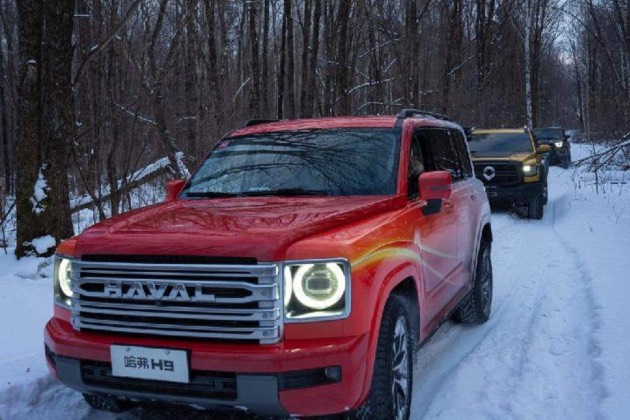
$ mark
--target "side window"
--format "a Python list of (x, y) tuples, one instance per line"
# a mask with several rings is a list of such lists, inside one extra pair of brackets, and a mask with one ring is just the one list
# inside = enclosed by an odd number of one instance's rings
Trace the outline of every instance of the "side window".
[(460, 163), (464, 178), (468, 178), (472, 177), (473, 170), (471, 164), (469, 153), (465, 139), (459, 131), (455, 130), (450, 130), (451, 138), (452, 143), (456, 150), (458, 155), (458, 159)]
[(423, 153), (422, 148), (423, 143), (426, 143), (426, 134), (422, 131), (417, 131), (414, 135), (412, 139), (410, 153), (408, 175), (408, 197), (414, 197), (418, 195), (418, 176), (426, 170), (425, 161), (425, 153)]
[(454, 182), (464, 178), (463, 173), (463, 169), (457, 152), (452, 144), (449, 130), (441, 129), (430, 129), (426, 130), (427, 136), (428, 149), (430, 156), (428, 160), (429, 165), (427, 165), (430, 170), (445, 170), (450, 172)]

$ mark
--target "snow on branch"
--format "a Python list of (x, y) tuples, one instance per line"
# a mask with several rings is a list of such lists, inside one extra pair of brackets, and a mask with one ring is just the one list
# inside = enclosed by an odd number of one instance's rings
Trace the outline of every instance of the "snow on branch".
[(118, 103), (114, 102), (114, 105), (123, 111), (128, 115), (142, 122), (155, 126), (157, 126), (156, 122), (146, 117), (144, 117), (140, 115), (134, 111), (129, 109), (122, 105)]
[[(171, 163), (169, 157), (164, 157), (131, 174), (124, 179), (117, 182), (117, 187), (119, 191), (126, 190), (132, 190), (158, 177), (163, 174), (168, 173), (171, 167)], [(70, 199), (70, 203), (71, 211), (74, 213), (93, 206), (93, 198), (88, 194)], [(99, 201), (107, 200), (111, 195), (111, 190), (109, 186), (105, 186), (100, 190)]]
[(347, 91), (348, 94), (360, 89), (389, 82), (395, 80), (394, 78), (388, 78), (390, 79), (386, 79), (379, 81), (372, 81), (361, 84), (356, 86), (352, 88)]
[(627, 132), (618, 143), (607, 148), (588, 157), (579, 160), (573, 163), (576, 167), (585, 166), (589, 172), (596, 172), (602, 169), (617, 169), (626, 171), (626, 170), (630, 169), (630, 132)]

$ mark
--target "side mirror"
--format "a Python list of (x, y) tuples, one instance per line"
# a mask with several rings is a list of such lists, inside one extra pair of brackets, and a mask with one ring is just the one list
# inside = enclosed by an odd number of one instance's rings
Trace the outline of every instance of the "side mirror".
[(166, 185), (166, 202), (172, 202), (176, 201), (178, 196), (181, 192), (186, 183), (186, 181), (182, 179), (175, 179), (173, 180), (169, 180)]
[(451, 173), (447, 171), (432, 171), (420, 174), (418, 179), (419, 187), (419, 198), (423, 200), (441, 200), (450, 198), (452, 187), (452, 182)]
[(538, 153), (546, 153), (551, 151), (551, 146), (550, 146), (546, 144), (541, 144), (543, 145), (539, 145), (537, 149)]
[(442, 200), (450, 197), (452, 189), (452, 182), (451, 173), (447, 171), (433, 171), (420, 174), (418, 179), (419, 187), (419, 199), (426, 200), (427, 204), (422, 209), (423, 214), (426, 216), (441, 212)]

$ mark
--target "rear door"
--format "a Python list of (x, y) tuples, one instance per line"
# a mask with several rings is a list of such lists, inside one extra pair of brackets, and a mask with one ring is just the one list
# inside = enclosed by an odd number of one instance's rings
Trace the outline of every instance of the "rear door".
[(458, 161), (461, 168), (461, 173), (458, 181), (454, 183), (454, 188), (457, 192), (458, 257), (462, 264), (461, 270), (461, 274), (458, 278), (462, 287), (471, 278), (473, 267), (473, 261), (475, 250), (478, 221), (484, 194), (483, 187), (475, 177), (465, 138), (459, 130), (449, 130), (449, 134), (451, 145), (456, 152)]

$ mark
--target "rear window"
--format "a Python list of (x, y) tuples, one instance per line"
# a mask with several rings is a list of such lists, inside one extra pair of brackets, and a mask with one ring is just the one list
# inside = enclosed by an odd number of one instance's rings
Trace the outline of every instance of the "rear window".
[(473, 134), (470, 138), (469, 146), (471, 154), (476, 157), (485, 156), (508, 156), (515, 153), (529, 153), (533, 152), (533, 147), (528, 134), (524, 133), (505, 133)]

